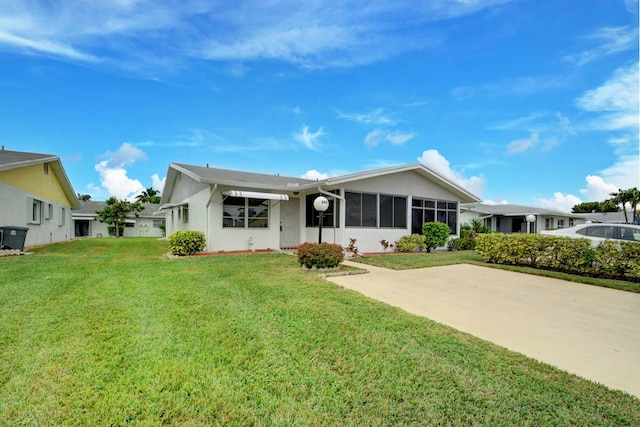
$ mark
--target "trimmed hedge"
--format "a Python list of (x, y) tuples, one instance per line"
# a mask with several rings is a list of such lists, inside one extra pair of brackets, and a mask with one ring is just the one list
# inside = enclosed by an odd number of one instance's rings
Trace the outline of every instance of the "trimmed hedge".
[(447, 224), (439, 222), (427, 222), (423, 224), (422, 230), (425, 237), (425, 244), (428, 252), (439, 247), (445, 246), (449, 237), (451, 233), (451, 228)]
[(198, 231), (177, 231), (168, 236), (169, 248), (172, 254), (181, 256), (192, 255), (199, 253), (205, 248), (206, 242), (205, 233)]
[(321, 243), (310, 243), (306, 242), (299, 245), (297, 249), (297, 257), (300, 265), (309, 268), (333, 268), (338, 266), (344, 259), (344, 252), (342, 246), (337, 244)]
[(493, 233), (478, 235), (476, 239), (476, 249), (479, 255), (487, 262), (501, 264), (521, 265), (592, 276), (609, 277), (639, 281), (640, 277), (640, 243), (634, 242), (606, 240), (594, 247), (589, 239), (576, 239), (567, 237), (549, 236), (533, 234), (511, 234)]

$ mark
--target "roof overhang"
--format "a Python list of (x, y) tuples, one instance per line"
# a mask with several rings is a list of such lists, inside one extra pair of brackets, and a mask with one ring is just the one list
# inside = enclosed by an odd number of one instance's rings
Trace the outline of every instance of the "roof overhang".
[(248, 191), (236, 190), (229, 190), (221, 193), (226, 196), (235, 197), (241, 197), (258, 199), (279, 200), (289, 200), (289, 196), (285, 194), (269, 193)]

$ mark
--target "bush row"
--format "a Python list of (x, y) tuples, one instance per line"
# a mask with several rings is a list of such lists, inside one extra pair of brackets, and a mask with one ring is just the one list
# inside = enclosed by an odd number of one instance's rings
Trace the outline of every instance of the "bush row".
[(330, 268), (337, 267), (344, 259), (343, 247), (337, 244), (321, 243), (310, 243), (306, 242), (299, 245), (297, 249), (297, 257), (300, 265), (309, 268)]
[(624, 278), (636, 280), (640, 279), (640, 243), (633, 242), (605, 240), (594, 247), (590, 239), (575, 239), (566, 237), (548, 236), (533, 234), (511, 234), (493, 233), (478, 235), (476, 239), (476, 249), (479, 255), (487, 262), (501, 264), (521, 265), (593, 276)]
[(181, 256), (192, 255), (199, 253), (205, 248), (206, 239), (204, 233), (199, 231), (176, 231), (169, 236), (168, 240), (169, 244), (169, 248), (172, 254)]

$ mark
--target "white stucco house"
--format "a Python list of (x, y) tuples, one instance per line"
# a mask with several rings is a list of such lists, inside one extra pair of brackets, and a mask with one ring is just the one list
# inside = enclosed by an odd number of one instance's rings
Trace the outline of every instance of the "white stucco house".
[[(28, 247), (71, 240), (73, 236), (72, 232), (71, 209), (79, 207), (76, 194), (66, 174), (59, 157), (55, 155), (5, 150), (4, 145), (0, 151), (0, 227), (18, 227), (28, 229), (24, 246)], [(6, 235), (2, 241), (6, 243), (10, 236)], [(6, 233), (16, 233), (14, 229)]]
[[(493, 205), (478, 203), (462, 203), (460, 219), (462, 224), (470, 222), (474, 219), (479, 219), (494, 232), (509, 233), (539, 233), (544, 230), (564, 228), (587, 222), (587, 214), (576, 214), (536, 207), (508, 204)], [(526, 220), (528, 216), (535, 221), (530, 223)]]
[[(73, 223), (74, 237), (109, 237), (108, 224), (99, 221), (99, 216), (96, 212), (105, 208), (108, 203), (101, 201), (80, 201), (81, 207), (72, 211), (72, 219)], [(122, 237), (164, 237), (164, 231), (162, 228), (163, 218), (154, 214), (159, 210), (160, 204), (143, 204), (144, 210), (136, 215), (133, 213), (129, 214), (124, 224), (124, 232)]]
[(459, 234), (460, 204), (480, 201), (476, 196), (421, 164), (404, 165), (334, 177), (318, 181), (283, 176), (171, 163), (168, 170), (159, 211), (165, 215), (167, 236), (178, 230), (195, 230), (204, 232), (207, 240), (207, 252), (293, 248), (304, 242), (318, 242), (319, 213), (313, 208), (313, 201), (322, 194), (329, 200), (329, 208), (323, 215), (322, 241), (346, 246), (353, 237), (360, 252), (381, 251), (381, 240), (394, 242), (404, 235), (421, 232), (422, 223), (430, 221), (439, 221), (450, 225), (453, 237)]

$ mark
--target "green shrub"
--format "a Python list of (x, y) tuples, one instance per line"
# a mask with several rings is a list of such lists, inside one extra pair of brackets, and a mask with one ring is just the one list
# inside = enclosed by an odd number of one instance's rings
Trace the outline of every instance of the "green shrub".
[(300, 265), (309, 268), (331, 268), (336, 267), (344, 260), (344, 252), (342, 246), (337, 244), (321, 243), (310, 243), (306, 242), (299, 245), (297, 249), (297, 257)]
[(206, 241), (204, 233), (199, 231), (176, 231), (169, 236), (168, 241), (170, 250), (172, 254), (181, 256), (192, 255), (201, 252), (206, 246)]
[(462, 251), (467, 250), (475, 250), (476, 242), (475, 238), (465, 237), (467, 238), (456, 238), (450, 239), (447, 243), (447, 248), (450, 250)]
[(434, 249), (440, 247), (445, 246), (449, 237), (451, 233), (450, 227), (446, 224), (439, 222), (425, 222), (422, 228), (426, 246), (428, 253), (432, 248)]
[(420, 252), (426, 248), (425, 239), (424, 235), (415, 234), (402, 236), (396, 243), (396, 247), (397, 251), (402, 252)]
[(640, 280), (640, 243), (609, 240), (602, 241), (595, 248), (590, 240), (585, 238), (577, 239), (566, 237), (548, 236), (532, 234), (510, 234), (494, 233), (492, 234), (479, 234), (476, 240), (476, 249), (479, 255), (487, 262), (502, 264), (524, 265), (551, 269), (570, 273), (594, 276), (622, 278)]

